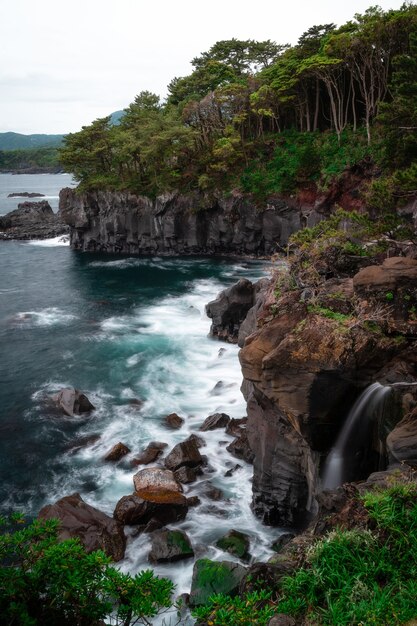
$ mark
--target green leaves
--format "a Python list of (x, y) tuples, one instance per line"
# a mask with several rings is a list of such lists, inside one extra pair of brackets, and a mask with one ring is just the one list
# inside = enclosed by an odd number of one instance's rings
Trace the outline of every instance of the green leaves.
[[(111, 615), (114, 624), (147, 623), (147, 619), (172, 606), (171, 597), (174, 587), (170, 580), (156, 578), (151, 570), (142, 572), (133, 577), (129, 574), (125, 574), (110, 565), (110, 560), (101, 550), (87, 554), (77, 538), (58, 543), (57, 538), (58, 521), (54, 520), (36, 520), (24, 529), (0, 534), (0, 610), (2, 617), (9, 625), (46, 626), (91, 626)], [(12, 520), (15, 524), (21, 522), (21, 518)]]

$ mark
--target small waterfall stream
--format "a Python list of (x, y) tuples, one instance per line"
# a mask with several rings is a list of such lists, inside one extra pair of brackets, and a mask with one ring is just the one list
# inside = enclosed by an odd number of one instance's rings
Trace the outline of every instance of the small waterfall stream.
[(323, 474), (322, 489), (333, 489), (348, 481), (357, 478), (358, 468), (366, 459), (368, 453), (371, 434), (372, 423), (381, 424), (384, 414), (388, 398), (391, 393), (391, 387), (382, 385), (376, 382), (366, 388), (356, 401), (350, 411), (335, 444), (327, 458)]

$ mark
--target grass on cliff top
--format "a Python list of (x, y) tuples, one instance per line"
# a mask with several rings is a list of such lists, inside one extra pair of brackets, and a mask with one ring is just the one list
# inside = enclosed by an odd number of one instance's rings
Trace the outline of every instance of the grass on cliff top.
[(258, 594), (236, 599), (217, 596), (206, 606), (195, 610), (194, 615), (214, 626), (226, 626), (234, 624), (255, 625), (266, 625), (272, 614), (281, 613), (293, 615), (299, 624), (333, 625), (392, 626), (404, 624), (417, 616), (417, 485), (413, 483), (395, 485), (385, 490), (366, 494), (363, 499), (373, 530), (359, 528), (351, 530), (334, 529), (307, 550), (303, 567), (290, 576), (283, 579), (280, 589), (261, 589)]

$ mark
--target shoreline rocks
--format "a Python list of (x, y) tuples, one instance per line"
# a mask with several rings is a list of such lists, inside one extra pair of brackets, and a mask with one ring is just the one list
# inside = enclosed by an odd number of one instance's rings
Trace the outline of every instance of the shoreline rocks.
[(11, 239), (23, 240), (38, 239), (45, 239), (68, 234), (69, 230), (68, 226), (62, 222), (60, 215), (54, 213), (48, 202), (44, 200), (39, 202), (27, 202), (19, 203), (17, 209), (3, 216), (0, 216), (0, 239), (8, 240)]
[(102, 550), (115, 561), (120, 561), (124, 556), (126, 544), (126, 538), (122, 526), (112, 518), (84, 502), (78, 492), (58, 500), (55, 504), (44, 506), (37, 516), (42, 519), (52, 519), (56, 518), (60, 520), (59, 540), (63, 541), (70, 538), (78, 537), (88, 553), (100, 549)]

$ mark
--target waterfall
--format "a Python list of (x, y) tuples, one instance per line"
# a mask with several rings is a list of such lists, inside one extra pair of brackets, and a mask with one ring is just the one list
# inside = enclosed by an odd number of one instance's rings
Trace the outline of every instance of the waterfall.
[(372, 422), (382, 423), (387, 400), (391, 392), (391, 388), (380, 384), (376, 382), (366, 388), (356, 401), (350, 411), (334, 446), (328, 455), (323, 473), (322, 484), (323, 489), (333, 489), (350, 480), (358, 479), (358, 467), (362, 464), (367, 462), (369, 454)]

